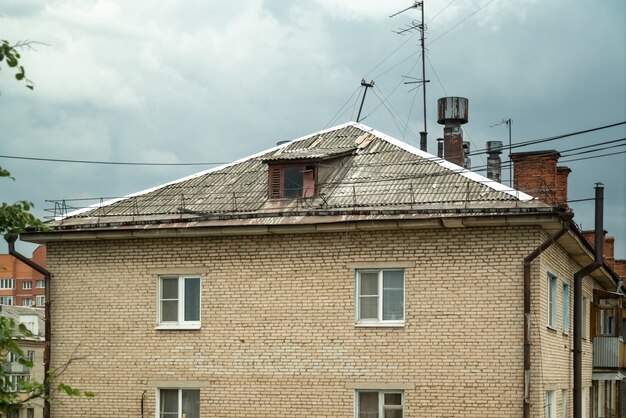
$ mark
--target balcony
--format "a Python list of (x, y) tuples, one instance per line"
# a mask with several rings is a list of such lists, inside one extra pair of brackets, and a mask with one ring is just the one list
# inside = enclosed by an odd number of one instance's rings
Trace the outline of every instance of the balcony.
[(5, 362), (4, 365), (4, 372), (10, 374), (21, 374), (28, 373), (30, 372), (30, 368), (25, 365), (21, 364), (17, 362)]
[(611, 369), (626, 368), (626, 345), (621, 337), (607, 336), (596, 336), (593, 341), (593, 368), (609, 368)]

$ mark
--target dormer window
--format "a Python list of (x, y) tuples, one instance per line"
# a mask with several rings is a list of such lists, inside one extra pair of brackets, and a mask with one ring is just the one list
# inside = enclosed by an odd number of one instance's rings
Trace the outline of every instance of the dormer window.
[(315, 184), (316, 182), (316, 168), (314, 164), (271, 164), (269, 167), (269, 178), (268, 182), (269, 188), (269, 199), (282, 199), (307, 198), (315, 196), (316, 190)]

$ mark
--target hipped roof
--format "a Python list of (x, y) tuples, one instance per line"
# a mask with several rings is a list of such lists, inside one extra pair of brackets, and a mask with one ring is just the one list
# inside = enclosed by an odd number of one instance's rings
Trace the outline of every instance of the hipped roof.
[[(73, 212), (57, 218), (49, 225), (51, 230), (76, 229), (84, 230), (136, 225), (145, 228), (152, 224), (209, 221), (213, 219), (238, 219), (336, 215), (395, 213), (427, 213), (433, 215), (449, 212), (493, 214), (514, 211), (546, 210), (550, 207), (528, 195), (437, 157), (359, 123), (351, 122), (296, 139), (234, 162), (204, 171), (149, 189)], [(310, 160), (317, 165), (316, 195), (312, 198), (268, 200), (268, 165)]]

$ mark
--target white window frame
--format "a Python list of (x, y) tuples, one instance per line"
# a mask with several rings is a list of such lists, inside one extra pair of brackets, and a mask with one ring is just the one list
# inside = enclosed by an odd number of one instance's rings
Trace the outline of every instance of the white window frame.
[(556, 276), (548, 271), (547, 278), (547, 326), (552, 329), (556, 329), (557, 323), (557, 309), (558, 305), (557, 296), (557, 288), (558, 280)]
[[(202, 280), (200, 275), (163, 275), (158, 277), (157, 304), (157, 325), (156, 329), (201, 329), (202, 285)], [(178, 288), (177, 321), (162, 321), (161, 316), (163, 298), (161, 298), (162, 292), (162, 284), (164, 279), (178, 279)], [(185, 279), (199, 279), (198, 312), (198, 321), (184, 321), (185, 305)]]
[(36, 306), (45, 306), (45, 295), (37, 295), (36, 298)]
[[(401, 410), (404, 417), (405, 409), (405, 398), (403, 390), (378, 390), (363, 389), (355, 391), (355, 399), (354, 414), (355, 418), (359, 418), (360, 414), (359, 408), (360, 400), (360, 393), (378, 393), (378, 405), (379, 409), (378, 414), (379, 417), (385, 417), (385, 410)], [(401, 397), (401, 405), (384, 405), (384, 394), (399, 394)]]
[(0, 290), (11, 290), (15, 288), (15, 280), (13, 279), (0, 279)]
[(32, 281), (28, 280), (29, 281), (23, 281), (22, 284), (22, 289), (25, 290), (31, 290), (32, 288)]
[(15, 300), (13, 296), (0, 296), (0, 305), (13, 306), (15, 302)]
[(564, 334), (569, 334), (570, 320), (570, 284), (567, 282), (563, 282), (562, 287), (562, 330)]
[(29, 307), (33, 306), (33, 302), (32, 298), (22, 298), (22, 306), (25, 307)]
[[(161, 416), (161, 409), (160, 405), (161, 401), (161, 390), (178, 390), (178, 418), (182, 417), (182, 395), (183, 391), (197, 391), (201, 393), (199, 388), (187, 387), (182, 388), (176, 387), (161, 387), (156, 390), (156, 412), (155, 417), (160, 418)], [(200, 417), (202, 411), (200, 410)]]
[(561, 417), (564, 418), (568, 418), (567, 410), (568, 408), (568, 390), (566, 389), (562, 389), (562, 393), (561, 412)]
[[(362, 327), (378, 327), (382, 326), (395, 327), (401, 327), (405, 325), (406, 315), (406, 272), (404, 268), (364, 268), (362, 269), (356, 269), (355, 274), (355, 325)], [(383, 289), (383, 276), (385, 271), (402, 271), (403, 277), (403, 306), (402, 319), (398, 320), (383, 320), (383, 313), (384, 294)], [(360, 313), (361, 285), (361, 273), (378, 273), (377, 318), (370, 318), (360, 319)]]
[(37, 280), (36, 283), (36, 288), (45, 288), (45, 280)]
[(545, 418), (556, 418), (556, 412), (555, 391), (554, 390), (545, 392), (544, 407), (544, 412)]

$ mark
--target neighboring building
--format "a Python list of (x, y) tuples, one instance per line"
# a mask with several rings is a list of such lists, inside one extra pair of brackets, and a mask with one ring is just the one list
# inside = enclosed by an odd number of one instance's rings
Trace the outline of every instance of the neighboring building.
[[(10, 305), (30, 307), (39, 307), (43, 308), (45, 305), (45, 280), (43, 276), (25, 264), (8, 254), (0, 254), (0, 305)], [(34, 250), (31, 260), (44, 267), (46, 266), (46, 246), (39, 246)]]
[[(43, 382), (44, 378), (44, 361), (45, 341), (44, 310), (39, 308), (22, 307), (14, 306), (0, 306), (0, 315), (13, 319), (16, 324), (24, 324), (32, 334), (31, 336), (25, 336), (19, 341), (19, 345), (26, 357), (35, 364), (32, 368), (20, 364), (14, 356), (10, 354), (6, 355), (3, 364), (4, 370), (13, 387), (7, 389), (14, 391), (19, 381), (32, 380)], [(15, 408), (12, 414), (9, 418), (39, 418), (43, 417), (43, 399), (33, 399)], [(27, 392), (19, 395), (23, 399), (29, 395)]]
[[(573, 274), (593, 261), (593, 248), (569, 219), (562, 179), (543, 179), (537, 199), (403, 143), (359, 123), (348, 123), (286, 143), (239, 161), (56, 219), (47, 231), (26, 233), (22, 239), (46, 244), (51, 273), (52, 368), (78, 355), (62, 377), (67, 384), (97, 392), (95, 399), (63, 399), (52, 404), (52, 417), (291, 417), (520, 417), (525, 411), (532, 417), (572, 416)], [(617, 276), (606, 264), (584, 280), (584, 307), (587, 321), (597, 292), (618, 292)], [(593, 337), (587, 325), (583, 343), (583, 403), (588, 412), (593, 402)], [(532, 261), (529, 277), (530, 312), (525, 316), (523, 260), (567, 224), (571, 228)], [(518, 155), (516, 177), (521, 185), (538, 174), (524, 163), (538, 154)], [(529, 369), (524, 365), (525, 317), (529, 320)], [(557, 154), (546, 163), (548, 177), (556, 172)]]

